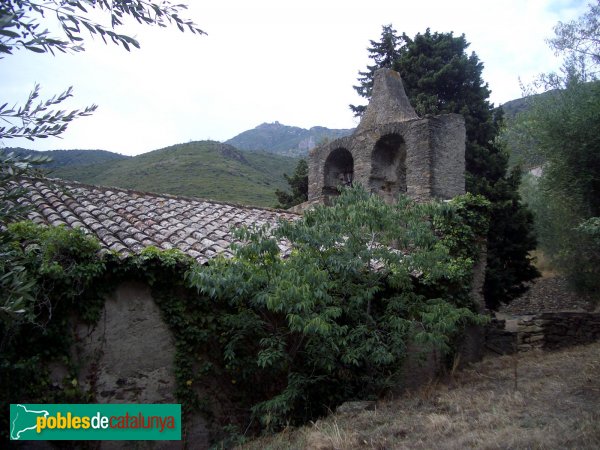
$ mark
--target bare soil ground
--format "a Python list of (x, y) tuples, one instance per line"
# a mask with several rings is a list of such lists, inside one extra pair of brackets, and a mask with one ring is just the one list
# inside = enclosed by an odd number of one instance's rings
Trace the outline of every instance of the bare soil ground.
[(346, 415), (337, 413), (306, 427), (286, 430), (279, 434), (250, 442), (240, 448), (247, 449), (317, 449), (321, 450), (376, 449), (600, 449), (600, 343), (555, 352), (531, 352), (514, 356), (490, 357), (472, 367), (448, 376), (446, 380), (440, 381), (394, 399), (378, 403), (376, 410)]
[(513, 301), (509, 304), (500, 308), (500, 314), (509, 315), (516, 315), (533, 314), (541, 312), (570, 311), (590, 311), (595, 309), (595, 303), (591, 298), (583, 296), (571, 290), (565, 277), (555, 273), (544, 273), (543, 277), (539, 278), (533, 282), (528, 292)]

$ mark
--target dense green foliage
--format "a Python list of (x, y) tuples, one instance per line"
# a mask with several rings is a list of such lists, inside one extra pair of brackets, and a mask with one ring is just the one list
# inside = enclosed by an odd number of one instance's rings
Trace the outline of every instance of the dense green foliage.
[(300, 159), (291, 177), (284, 173), (284, 177), (288, 184), (291, 192), (276, 190), (275, 194), (277, 197), (279, 203), (276, 207), (286, 209), (304, 202), (308, 199), (308, 165), (305, 159)]
[[(197, 267), (189, 273), (190, 284), (197, 287), (201, 296), (188, 311), (206, 327), (188, 336), (205, 355), (202, 367), (193, 379), (195, 384), (208, 386), (210, 377), (232, 381), (228, 388), (241, 403), (251, 407), (253, 416), (266, 428), (277, 428), (287, 423), (302, 423), (349, 399), (375, 397), (398, 384), (409, 344), (418, 344), (424, 350), (434, 348), (448, 353), (465, 323), (479, 321), (469, 295), (473, 257), (458, 250), (475, 249), (475, 230), (487, 228), (486, 201), (472, 200), (484, 213), (479, 220), (459, 215), (462, 208), (439, 204), (417, 204), (403, 197), (397, 205), (387, 205), (379, 197), (366, 193), (361, 187), (343, 191), (333, 207), (318, 207), (306, 213), (302, 219), (282, 225), (271, 234), (267, 229), (241, 230), (240, 235), (246, 245), (238, 248), (233, 259), (216, 259), (207, 267)], [(282, 238), (289, 242), (292, 250), (282, 259), (278, 244)], [(437, 237), (449, 224), (461, 225), (442, 239)], [(467, 207), (471, 199), (463, 199), (463, 210), (476, 211)]]
[(532, 100), (532, 105), (529, 111), (520, 118), (519, 129), (532, 145), (529, 152), (541, 155), (546, 160), (540, 182), (548, 185), (542, 188), (571, 201), (573, 209), (588, 217), (600, 215), (600, 138), (598, 134), (600, 123), (600, 82), (585, 83), (581, 82), (572, 82), (563, 90), (550, 97)]
[(371, 41), (370, 56), (376, 63), (365, 72), (360, 72), (359, 85), (355, 87), (358, 93), (366, 97), (370, 95), (373, 73), (379, 67), (390, 67), (401, 74), (406, 92), (413, 106), (419, 115), (450, 113), (460, 113), (465, 119), (467, 137), (466, 148), (466, 187), (468, 192), (483, 195), (492, 202), (491, 223), (488, 238), (488, 267), (484, 289), (487, 306), (495, 310), (502, 302), (508, 302), (525, 291), (527, 282), (536, 277), (538, 273), (531, 263), (528, 253), (536, 247), (531, 214), (520, 204), (518, 189), (519, 175), (507, 173), (508, 155), (504, 148), (497, 140), (502, 121), (501, 110), (494, 109), (488, 100), (490, 92), (482, 77), (483, 65), (475, 53), (467, 54), (469, 44), (464, 35), (456, 37), (451, 33), (433, 33), (429, 30), (412, 38), (404, 34), (399, 37), (391, 26), (384, 26), (380, 42)]
[(510, 137), (528, 150), (526, 157), (542, 161), (540, 177), (529, 176), (526, 180), (525, 195), (536, 215), (536, 224), (540, 238), (540, 246), (553, 265), (567, 275), (575, 287), (598, 297), (600, 290), (600, 248), (598, 238), (600, 234), (599, 222), (600, 212), (600, 83), (596, 78), (600, 64), (600, 2), (589, 5), (589, 11), (578, 19), (568, 23), (559, 23), (555, 28), (556, 36), (548, 42), (564, 59), (562, 73), (543, 74), (536, 82), (537, 86), (547, 90), (546, 94), (529, 97), (529, 109), (517, 118)]
[(31, 155), (20, 157), (13, 153), (0, 151), (0, 299), (0, 320), (9, 323), (13, 321), (18, 322), (31, 316), (30, 306), (32, 295), (30, 291), (32, 286), (26, 269), (22, 263), (22, 259), (19, 254), (11, 245), (6, 233), (6, 226), (11, 222), (25, 218), (28, 209), (16, 201), (23, 194), (22, 189), (14, 182), (19, 176), (33, 176), (37, 174), (36, 166), (48, 162), (46, 157)]
[[(0, 317), (0, 408), (0, 432), (7, 440), (9, 403), (45, 403), (82, 402), (87, 400), (86, 395), (77, 388), (76, 377), (77, 368), (68, 363), (72, 336), (68, 328), (68, 321), (76, 315), (85, 321), (96, 321), (102, 305), (102, 285), (93, 283), (104, 271), (104, 262), (97, 257), (98, 243), (81, 232), (60, 227), (56, 228), (40, 227), (28, 222), (10, 224), (0, 235), (0, 249), (4, 253), (0, 261), (0, 305), (17, 302), (20, 309), (2, 310)], [(69, 372), (61, 387), (49, 384), (50, 361), (57, 361), (65, 364)]]
[(242, 150), (257, 151), (263, 151), (280, 155), (299, 157), (306, 156), (310, 149), (324, 140), (333, 140), (350, 134), (353, 130), (343, 129), (331, 129), (324, 127), (316, 126), (309, 129), (284, 125), (276, 122), (274, 123), (264, 123), (250, 130), (245, 131), (225, 142), (226, 143)]
[(96, 164), (56, 167), (50, 171), (50, 176), (92, 184), (125, 188), (143, 191), (197, 197), (243, 204), (272, 207), (276, 203), (275, 190), (287, 188), (283, 174), (292, 172), (297, 163), (297, 159), (258, 152), (242, 152), (228, 145), (212, 141), (201, 141), (175, 145), (130, 158), (118, 159)]
[(529, 112), (520, 117), (515, 130), (531, 145), (530, 152), (545, 160), (541, 177), (528, 177), (525, 196), (535, 212), (540, 246), (555, 266), (569, 276), (575, 287), (591, 293), (598, 293), (600, 289), (600, 247), (597, 239), (598, 233), (596, 220), (600, 215), (600, 83), (571, 82), (566, 89), (561, 90), (551, 97), (534, 101)]

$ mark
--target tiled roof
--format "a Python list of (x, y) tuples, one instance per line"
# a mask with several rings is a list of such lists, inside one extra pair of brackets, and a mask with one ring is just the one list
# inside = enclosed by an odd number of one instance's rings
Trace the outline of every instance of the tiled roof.
[[(27, 191), (19, 203), (34, 205), (29, 218), (36, 223), (56, 226), (63, 225), (73, 228), (81, 228), (98, 238), (103, 249), (114, 251), (124, 256), (137, 253), (146, 247), (153, 246), (163, 249), (176, 248), (193, 257), (200, 263), (204, 263), (219, 254), (231, 255), (230, 245), (235, 241), (231, 229), (246, 225), (276, 225), (279, 219), (290, 220), (297, 219), (298, 215), (279, 210), (241, 206), (192, 198), (179, 197), (162, 194), (143, 193), (116, 188), (108, 188), (58, 180), (23, 179), (18, 182)], [(285, 250), (283, 242), (280, 247)]]

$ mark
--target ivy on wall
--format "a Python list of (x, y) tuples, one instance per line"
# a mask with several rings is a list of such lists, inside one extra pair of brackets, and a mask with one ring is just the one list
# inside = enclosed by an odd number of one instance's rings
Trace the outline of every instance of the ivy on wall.
[[(0, 282), (7, 280), (14, 284), (14, 272), (18, 271), (18, 287), (20, 310), (11, 310), (11, 316), (3, 316), (0, 325), (0, 433), (4, 439), (8, 439), (9, 422), (8, 413), (10, 403), (56, 403), (85, 402), (91, 399), (87, 393), (81, 391), (77, 385), (77, 369), (68, 358), (72, 339), (68, 326), (70, 318), (76, 315), (86, 322), (93, 322), (98, 319), (104, 300), (102, 295), (105, 291), (97, 281), (105, 271), (105, 261), (98, 257), (99, 245), (95, 240), (78, 230), (72, 230), (62, 227), (40, 227), (28, 221), (8, 225), (7, 230), (1, 232), (2, 250), (11, 254), (10, 258), (0, 260)], [(63, 383), (54, 386), (50, 381), (50, 362), (59, 362), (67, 366), (68, 374)], [(0, 296), (3, 303), (15, 293), (4, 284)]]

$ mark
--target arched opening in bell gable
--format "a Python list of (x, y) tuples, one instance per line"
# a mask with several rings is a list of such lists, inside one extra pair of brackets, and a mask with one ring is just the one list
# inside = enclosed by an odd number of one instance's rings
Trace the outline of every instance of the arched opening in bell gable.
[(392, 203), (396, 201), (400, 194), (405, 194), (407, 190), (406, 177), (406, 146), (402, 137), (397, 134), (388, 134), (381, 137), (376, 143), (372, 152), (371, 171), (369, 182), (369, 187), (371, 191), (379, 195), (388, 203)]
[(349, 186), (352, 184), (354, 175), (354, 160), (351, 153), (346, 148), (337, 148), (330, 153), (325, 162), (323, 194), (328, 195), (339, 195), (339, 186)]

